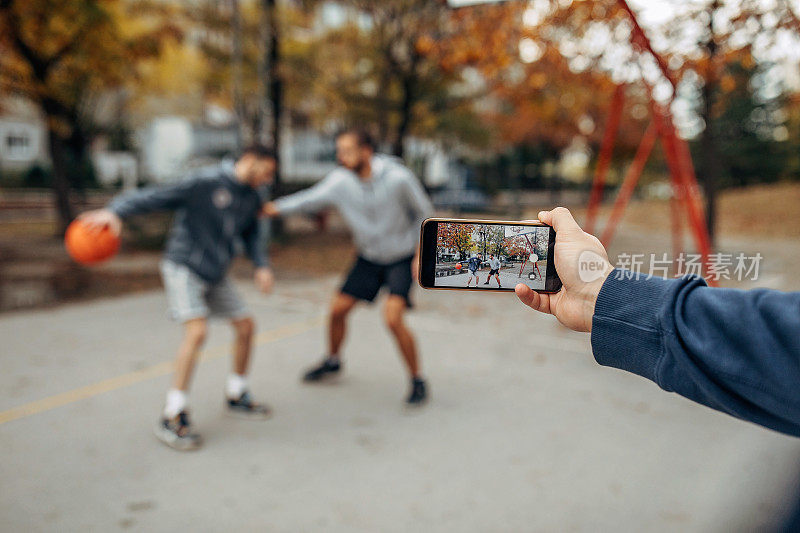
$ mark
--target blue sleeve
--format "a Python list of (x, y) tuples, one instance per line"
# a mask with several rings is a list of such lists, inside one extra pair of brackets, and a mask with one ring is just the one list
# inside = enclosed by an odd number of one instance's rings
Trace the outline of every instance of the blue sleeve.
[(653, 381), (664, 389), (728, 414), (791, 435), (800, 437), (800, 294), (761, 289), (747, 291), (707, 287), (702, 279), (695, 277), (667, 280), (615, 270), (605, 282), (598, 296), (592, 323), (591, 343), (595, 358), (599, 364), (633, 372)]
[(253, 217), (252, 221), (244, 230), (241, 235), (246, 252), (256, 267), (265, 267), (269, 265), (262, 240), (261, 222), (257, 217)]
[(157, 211), (173, 210), (178, 208), (186, 203), (198, 184), (198, 179), (187, 179), (171, 185), (151, 187), (118, 196), (109, 204), (109, 209), (113, 211), (121, 218)]

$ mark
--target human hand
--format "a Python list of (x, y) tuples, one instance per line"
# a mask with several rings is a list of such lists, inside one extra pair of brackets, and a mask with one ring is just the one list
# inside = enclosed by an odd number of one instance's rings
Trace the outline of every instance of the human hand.
[(122, 228), (122, 220), (118, 215), (109, 209), (104, 208), (85, 212), (77, 217), (87, 226), (89, 230), (98, 232), (107, 227), (116, 238), (120, 236)]
[(275, 202), (271, 201), (264, 204), (259, 215), (274, 218), (280, 216), (280, 211), (276, 206)]
[(411, 264), (412, 280), (419, 280), (419, 271), (420, 249), (420, 245), (418, 244), (413, 258)]
[(254, 277), (254, 282), (259, 291), (266, 294), (270, 293), (274, 284), (274, 275), (271, 269), (267, 267), (260, 267), (255, 270)]
[[(538, 311), (554, 315), (563, 324), (573, 330), (587, 332), (591, 331), (592, 321), (596, 300), (604, 282), (613, 269), (606, 252), (598, 238), (583, 231), (567, 208), (558, 207), (550, 211), (541, 211), (538, 216), (540, 221), (554, 227), (556, 234), (554, 256), (555, 268), (562, 282), (562, 290), (553, 294), (537, 293), (524, 284), (517, 284), (515, 291), (520, 300), (526, 305)], [(582, 271), (580, 265), (589, 262), (594, 266), (587, 272)]]

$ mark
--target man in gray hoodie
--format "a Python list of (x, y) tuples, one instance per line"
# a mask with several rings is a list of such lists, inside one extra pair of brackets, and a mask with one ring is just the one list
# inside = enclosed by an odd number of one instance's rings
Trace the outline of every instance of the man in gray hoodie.
[(358, 257), (344, 284), (334, 298), (330, 309), (328, 351), (323, 361), (304, 375), (304, 381), (315, 382), (337, 374), (341, 369), (340, 351), (345, 335), (347, 317), (359, 300), (372, 302), (382, 287), (388, 288), (389, 294), (384, 305), (384, 320), (396, 341), (411, 378), (411, 390), (406, 403), (413, 406), (423, 404), (427, 396), (425, 383), (421, 376), (415, 342), (403, 319), (405, 310), (410, 306), (409, 292), (418, 267), (419, 238), (421, 222), (433, 213), (433, 208), (422, 186), (410, 170), (397, 158), (375, 153), (372, 139), (364, 130), (352, 129), (339, 134), (336, 140), (337, 158), (340, 165), (315, 186), (264, 205), (264, 213), (272, 217), (301, 212), (312, 213), (327, 207), (335, 207), (351, 229), (358, 252)]
[(235, 253), (237, 240), (241, 242), (255, 266), (254, 281), (261, 292), (268, 293), (273, 285), (273, 275), (261, 246), (258, 216), (263, 201), (258, 189), (272, 182), (276, 164), (274, 153), (263, 146), (253, 146), (244, 150), (237, 162), (224, 162), (219, 167), (204, 169), (173, 185), (150, 188), (116, 197), (107, 208), (84, 213), (80, 218), (92, 228), (108, 227), (116, 236), (121, 233), (122, 221), (130, 217), (156, 211), (174, 211), (175, 215), (161, 266), (162, 275), (172, 317), (184, 325), (184, 336), (177, 355), (172, 386), (167, 394), (163, 416), (155, 430), (156, 436), (167, 445), (180, 450), (196, 449), (200, 444), (200, 437), (192, 431), (188, 416), (187, 393), (195, 361), (206, 337), (208, 317), (220, 317), (229, 320), (235, 332), (233, 370), (227, 380), (225, 390), (227, 411), (234, 416), (257, 419), (266, 418), (270, 410), (251, 399), (246, 377), (255, 329), (254, 321), (226, 274)]
[(501, 267), (501, 263), (500, 259), (493, 254), (490, 254), (489, 261), (489, 266), (490, 270), (487, 279), (487, 281), (483, 284), (488, 286), (493, 275), (498, 283), (498, 287), (501, 288), (499, 273)]

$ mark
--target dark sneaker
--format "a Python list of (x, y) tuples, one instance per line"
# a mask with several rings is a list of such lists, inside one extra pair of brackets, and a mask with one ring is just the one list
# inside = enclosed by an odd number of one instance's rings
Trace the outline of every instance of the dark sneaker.
[(419, 378), (414, 378), (412, 381), (412, 386), (410, 394), (405, 402), (409, 406), (419, 406), (425, 403), (427, 399), (426, 385), (425, 381)]
[(182, 411), (176, 417), (169, 419), (164, 417), (156, 427), (154, 432), (156, 437), (162, 442), (172, 448), (183, 451), (193, 450), (199, 448), (201, 444), (201, 440), (200, 436), (192, 432), (190, 422), (186, 411)]
[(249, 392), (245, 391), (238, 399), (227, 399), (227, 411), (229, 415), (240, 418), (262, 420), (268, 418), (271, 414), (271, 409), (266, 405), (254, 402), (250, 396)]
[(338, 374), (341, 368), (341, 362), (337, 359), (327, 358), (322, 363), (306, 372), (303, 377), (303, 382), (317, 382), (334, 376)]

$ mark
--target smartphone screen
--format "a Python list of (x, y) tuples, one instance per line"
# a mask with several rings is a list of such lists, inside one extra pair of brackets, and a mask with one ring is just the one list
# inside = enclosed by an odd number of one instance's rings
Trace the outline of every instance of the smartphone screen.
[(420, 265), (420, 284), (426, 288), (437, 288), (483, 290), (513, 290), (516, 283), (522, 283), (539, 292), (557, 292), (561, 286), (552, 261), (556, 233), (551, 227), (540, 223), (503, 222), (495, 221), (443, 219), (428, 219), (423, 223)]

